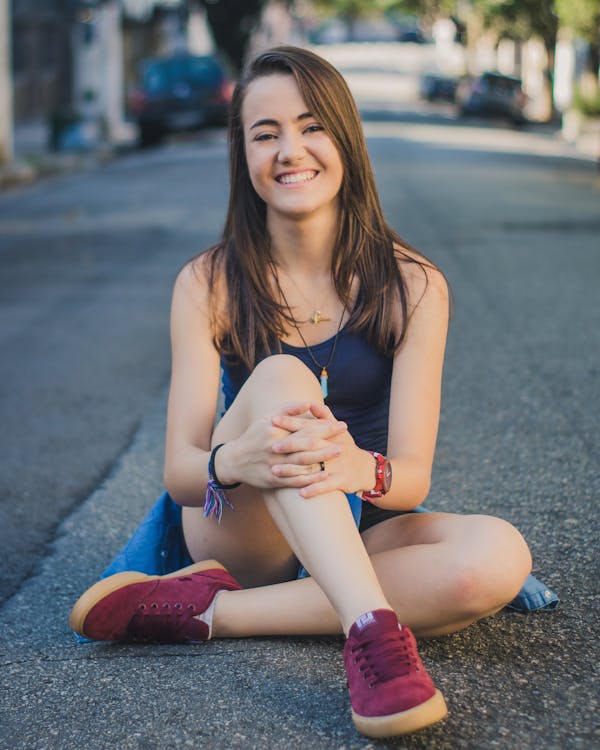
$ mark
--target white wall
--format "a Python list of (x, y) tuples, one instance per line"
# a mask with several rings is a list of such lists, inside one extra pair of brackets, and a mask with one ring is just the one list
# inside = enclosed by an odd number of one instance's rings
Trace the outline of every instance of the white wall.
[(87, 123), (86, 137), (92, 142), (98, 140), (102, 135), (111, 140), (120, 140), (126, 129), (123, 113), (124, 105), (123, 55), (120, 1), (112, 0), (93, 11), (89, 21), (92, 40), (86, 43), (82, 24), (76, 26), (73, 46), (74, 52), (74, 105), (77, 112), (81, 113)]
[(0, 164), (10, 162), (13, 158), (13, 129), (12, 82), (10, 69), (11, 59), (9, 5), (10, 0), (0, 0)]

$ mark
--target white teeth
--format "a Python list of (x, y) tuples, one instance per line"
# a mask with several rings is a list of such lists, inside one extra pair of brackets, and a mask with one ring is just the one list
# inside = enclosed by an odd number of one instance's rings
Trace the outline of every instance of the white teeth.
[(317, 171), (307, 171), (305, 172), (281, 175), (276, 180), (283, 184), (290, 184), (302, 182), (311, 180), (317, 175)]

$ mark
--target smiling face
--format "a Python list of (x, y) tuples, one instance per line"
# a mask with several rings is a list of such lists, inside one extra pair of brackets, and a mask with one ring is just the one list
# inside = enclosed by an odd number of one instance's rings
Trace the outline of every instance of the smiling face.
[(329, 212), (334, 220), (338, 217), (338, 198), (343, 178), (342, 160), (333, 142), (320, 123), (309, 110), (292, 75), (273, 74), (257, 78), (249, 84), (243, 101), (242, 114), (245, 152), (249, 175), (254, 188), (267, 207), (267, 221), (277, 218), (301, 219), (317, 214)]

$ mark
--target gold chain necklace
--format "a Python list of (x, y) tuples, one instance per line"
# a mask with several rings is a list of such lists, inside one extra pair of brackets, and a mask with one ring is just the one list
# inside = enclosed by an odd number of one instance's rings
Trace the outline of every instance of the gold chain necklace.
[(328, 396), (328, 369), (332, 362), (334, 357), (341, 328), (346, 308), (343, 308), (338, 326), (327, 362), (323, 365), (318, 362), (309, 346), (292, 314), (289, 304), (276, 276), (276, 283), (280, 294), (288, 310), (292, 324), (299, 335), (308, 354), (315, 365), (320, 371), (320, 384), (323, 397), (326, 400)]
[[(315, 308), (311, 316), (306, 320), (302, 321), (298, 321), (298, 325), (302, 325), (307, 323), (316, 324), (323, 322), (330, 321), (331, 318), (323, 314), (319, 309)], [(293, 278), (288, 273), (284, 271), (286, 275), (304, 300), (310, 307), (314, 307), (312, 304), (307, 298)], [(291, 316), (291, 310), (286, 299), (285, 301)]]

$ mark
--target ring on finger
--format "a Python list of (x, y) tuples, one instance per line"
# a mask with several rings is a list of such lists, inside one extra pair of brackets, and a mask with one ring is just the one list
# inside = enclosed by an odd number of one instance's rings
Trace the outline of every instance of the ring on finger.
[(324, 472), (325, 470), (325, 462), (323, 461), (321, 461), (319, 462), (320, 470)]

